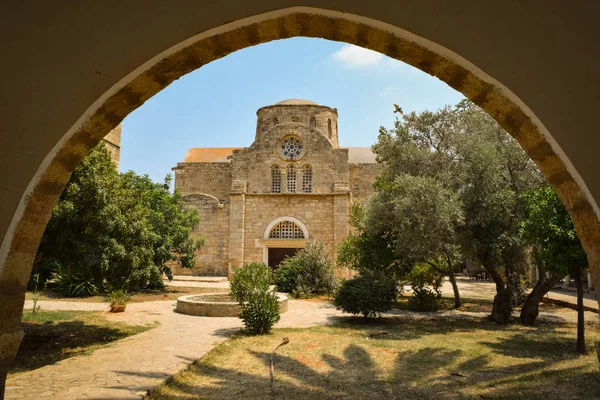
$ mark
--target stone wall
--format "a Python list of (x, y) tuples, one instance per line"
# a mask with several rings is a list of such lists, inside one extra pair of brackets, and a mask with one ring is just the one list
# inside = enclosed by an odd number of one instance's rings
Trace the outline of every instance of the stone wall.
[[(348, 182), (348, 149), (334, 148), (327, 138), (321, 134), (316, 134), (305, 125), (293, 123), (275, 125), (269, 132), (261, 134), (257, 140), (247, 149), (233, 151), (232, 173), (236, 178), (247, 182), (247, 194), (271, 193), (271, 169), (273, 165), (278, 165), (281, 169), (282, 192), (286, 191), (287, 171), (288, 165), (294, 165), (296, 169), (297, 193), (301, 192), (301, 183), (302, 179), (301, 168), (307, 164), (312, 166), (312, 193), (325, 194), (333, 193), (335, 182)], [(305, 154), (295, 161), (284, 160), (278, 152), (282, 138), (291, 134), (298, 136), (303, 142)]]
[(206, 240), (205, 244), (202, 249), (196, 253), (196, 266), (191, 269), (186, 269), (176, 266), (172, 267), (173, 273), (183, 275), (198, 275), (227, 276), (228, 247), (229, 235), (229, 212), (230, 210), (229, 201), (222, 203), (212, 196), (204, 194), (189, 194), (181, 197), (183, 201), (187, 206), (195, 208), (198, 211), (200, 219), (200, 224), (193, 234), (196, 237), (204, 236)]
[(285, 194), (267, 194), (257, 195), (251, 194), (245, 195), (244, 244), (244, 263), (257, 262), (263, 262), (264, 256), (264, 235), (269, 224), (276, 219), (282, 217), (292, 217), (297, 219), (305, 225), (309, 233), (309, 239), (316, 239), (323, 242), (330, 258), (335, 261), (335, 248), (347, 235), (347, 219), (349, 204), (349, 193), (341, 194), (318, 195), (304, 194), (291, 195)]
[(110, 153), (113, 161), (118, 169), (120, 164), (120, 159), (121, 137), (121, 124), (120, 124), (111, 131), (110, 131), (108, 135), (104, 137), (103, 142)]
[[(339, 147), (338, 132), (338, 118), (337, 109), (319, 105), (288, 105), (285, 104), (262, 107), (257, 112), (258, 117), (255, 140), (259, 139), (262, 134), (267, 132), (277, 125), (284, 124), (288, 125), (294, 123), (312, 129), (327, 138), (335, 148)], [(311, 126), (311, 118), (314, 118), (315, 125)]]
[(373, 185), (376, 177), (379, 173), (381, 169), (381, 164), (374, 163), (364, 164), (349, 164), (349, 187), (355, 200), (360, 201), (364, 199), (374, 192)]
[(175, 174), (175, 187), (179, 189), (185, 194), (194, 194), (199, 193), (208, 194), (217, 198), (222, 202), (229, 199), (229, 191), (232, 179), (231, 166), (229, 162), (196, 162), (192, 163), (178, 163), (176, 167), (172, 169)]

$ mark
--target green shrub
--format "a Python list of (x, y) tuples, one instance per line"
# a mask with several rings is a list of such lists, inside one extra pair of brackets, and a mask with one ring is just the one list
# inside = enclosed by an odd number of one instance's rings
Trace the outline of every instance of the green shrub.
[(366, 318), (370, 316), (376, 316), (391, 309), (396, 300), (397, 292), (396, 282), (391, 278), (384, 276), (362, 275), (343, 282), (334, 299), (334, 305), (339, 309), (346, 313), (350, 313), (354, 315), (362, 314)]
[(249, 298), (247, 302), (242, 305), (242, 309), (240, 316), (244, 324), (245, 329), (251, 332), (261, 334), (268, 333), (276, 322), (280, 321), (280, 313), (276, 293), (267, 290), (253, 293)]
[(70, 297), (84, 297), (96, 295), (99, 293), (99, 288), (95, 285), (94, 280), (91, 275), (83, 273), (73, 273), (59, 269), (59, 271), (55, 274), (57, 290), (63, 294)]
[(278, 269), (275, 274), (275, 282), (279, 290), (291, 293), (296, 297), (309, 297), (317, 295), (332, 294), (336, 288), (336, 282), (333, 265), (326, 252), (323, 243), (319, 241), (314, 240), (308, 242), (305, 248), (299, 251), (292, 257), (285, 259)]
[(269, 267), (261, 263), (250, 263), (252, 264), (245, 265), (235, 270), (230, 285), (231, 295), (242, 305), (249, 300), (252, 294), (266, 292), (268, 291), (271, 279), (271, 271)]
[(269, 267), (264, 264), (258, 263), (252, 263), (235, 270), (230, 286), (231, 294), (238, 302), (242, 309), (240, 315), (246, 329), (251, 332), (263, 334), (269, 332), (273, 325), (280, 320), (280, 316), (276, 293), (269, 289), (271, 278), (271, 271)]
[(298, 284), (297, 279), (304, 269), (300, 262), (302, 261), (296, 257), (288, 257), (279, 265), (274, 274), (274, 281), (279, 292), (294, 293), (297, 289)]
[(438, 291), (430, 289), (422, 284), (420, 283), (413, 283), (412, 287), (413, 291), (412, 297), (408, 300), (408, 306), (409, 310), (414, 311), (426, 312), (433, 311), (437, 311), (439, 307), (440, 299), (440, 294)]

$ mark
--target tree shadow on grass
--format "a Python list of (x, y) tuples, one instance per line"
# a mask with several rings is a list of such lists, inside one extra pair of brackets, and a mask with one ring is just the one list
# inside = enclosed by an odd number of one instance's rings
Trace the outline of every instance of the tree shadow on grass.
[[(485, 321), (472, 327), (462, 321), (402, 321), (403, 326), (396, 326), (397, 321), (385, 319), (367, 323), (347, 322), (332, 328), (341, 330), (336, 335), (357, 335), (364, 341), (368, 332), (378, 329), (388, 329), (390, 334), (362, 342), (354, 342), (332, 353), (326, 350), (337, 346), (335, 333), (323, 353), (309, 354), (308, 350), (295, 351), (294, 356), (275, 355), (276, 392), (275, 399), (439, 399), (532, 399), (597, 398), (600, 391), (600, 373), (582, 363), (572, 363), (578, 357), (570, 347), (571, 343), (564, 333), (556, 337), (553, 327), (545, 326), (539, 330), (505, 332), (496, 343), (483, 332), (480, 352), (471, 352), (469, 346), (448, 348), (436, 345), (414, 349), (404, 346), (404, 350), (394, 348), (394, 340), (418, 339), (430, 334), (442, 334), (470, 331), (474, 329), (494, 331), (508, 329)], [(194, 398), (219, 399), (264, 399), (270, 397), (269, 364), (269, 352), (248, 352), (260, 362), (261, 367), (239, 367), (234, 360), (232, 365), (217, 364), (219, 357), (202, 360), (175, 378), (152, 399)], [(383, 355), (388, 361), (388, 369), (383, 371), (379, 359)], [(492, 349), (481, 354), (481, 347)], [(320, 328), (315, 328), (314, 334), (318, 336)], [(287, 333), (293, 341), (293, 332)], [(458, 339), (448, 336), (449, 341)]]
[(18, 351), (17, 356), (10, 369), (10, 373), (17, 373), (35, 369), (81, 354), (87, 354), (93, 348), (131, 335), (145, 329), (144, 327), (121, 329), (115, 327), (87, 324), (81, 320), (53, 322), (49, 321), (44, 323), (26, 322), (22, 323), (25, 334)]
[(468, 316), (459, 318), (440, 318), (428, 315), (413, 317), (393, 317), (371, 318), (368, 319), (355, 317), (349, 317), (342, 321), (338, 322), (335, 326), (341, 328), (348, 328), (360, 335), (367, 336), (371, 332), (383, 331), (388, 333), (374, 337), (374, 340), (382, 339), (387, 340), (411, 340), (434, 334), (450, 334), (460, 332), (469, 332), (477, 330), (494, 331), (507, 328), (490, 321), (486, 318)]

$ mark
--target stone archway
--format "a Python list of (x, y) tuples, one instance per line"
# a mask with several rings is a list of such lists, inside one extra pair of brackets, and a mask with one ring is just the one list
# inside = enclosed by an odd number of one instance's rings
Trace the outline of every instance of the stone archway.
[[(304, 223), (296, 218), (287, 216), (285, 217), (280, 217), (270, 222), (264, 231), (263, 238), (260, 242), (263, 252), (263, 263), (272, 267), (275, 266), (271, 257), (280, 257), (280, 261), (287, 256), (293, 255), (298, 250), (305, 247), (306, 243), (309, 239), (309, 233), (308, 229)], [(299, 233), (290, 235), (281, 235), (281, 228), (280, 224), (289, 223), (293, 230), (289, 233)], [(273, 253), (274, 249), (278, 249), (282, 252), (277, 255)], [(273, 235), (274, 230), (278, 230), (279, 235)], [(287, 238), (281, 238), (287, 236)]]
[(20, 322), (25, 286), (29, 277), (34, 255), (53, 206), (68, 180), (71, 172), (96, 144), (131, 112), (176, 79), (230, 53), (243, 48), (274, 40), (300, 36), (324, 38), (353, 44), (377, 51), (407, 63), (444, 81), (480, 106), (501, 124), (521, 145), (539, 167), (558, 193), (569, 211), (588, 255), (596, 287), (600, 287), (600, 226), (597, 206), (580, 176), (539, 119), (514, 93), (473, 64), (450, 50), (400, 28), (367, 18), (340, 12), (306, 7), (294, 7), (271, 12), (236, 21), (196, 35), (156, 56), (113, 85), (111, 89), (95, 100), (45, 159), (22, 197), (0, 248), (0, 313), (3, 317), (0, 327), (0, 371), (5, 373), (22, 337)]

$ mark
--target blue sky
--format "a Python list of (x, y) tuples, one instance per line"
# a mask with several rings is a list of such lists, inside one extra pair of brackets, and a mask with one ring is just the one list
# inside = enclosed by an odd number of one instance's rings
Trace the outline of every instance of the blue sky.
[(392, 104), (397, 103), (405, 112), (431, 110), (458, 103), (464, 97), (442, 82), (408, 65), (377, 53), (354, 46), (320, 39), (296, 38), (271, 42), (241, 50), (205, 66), (183, 77), (149, 100), (123, 121), (120, 171), (133, 170), (139, 174), (148, 174), (154, 181), (161, 181), (192, 147), (228, 147), (249, 146), (254, 139), (257, 108), (291, 98), (303, 98), (338, 109), (340, 145), (345, 146), (371, 146), (376, 140), (380, 126), (392, 127), (395, 117)]

